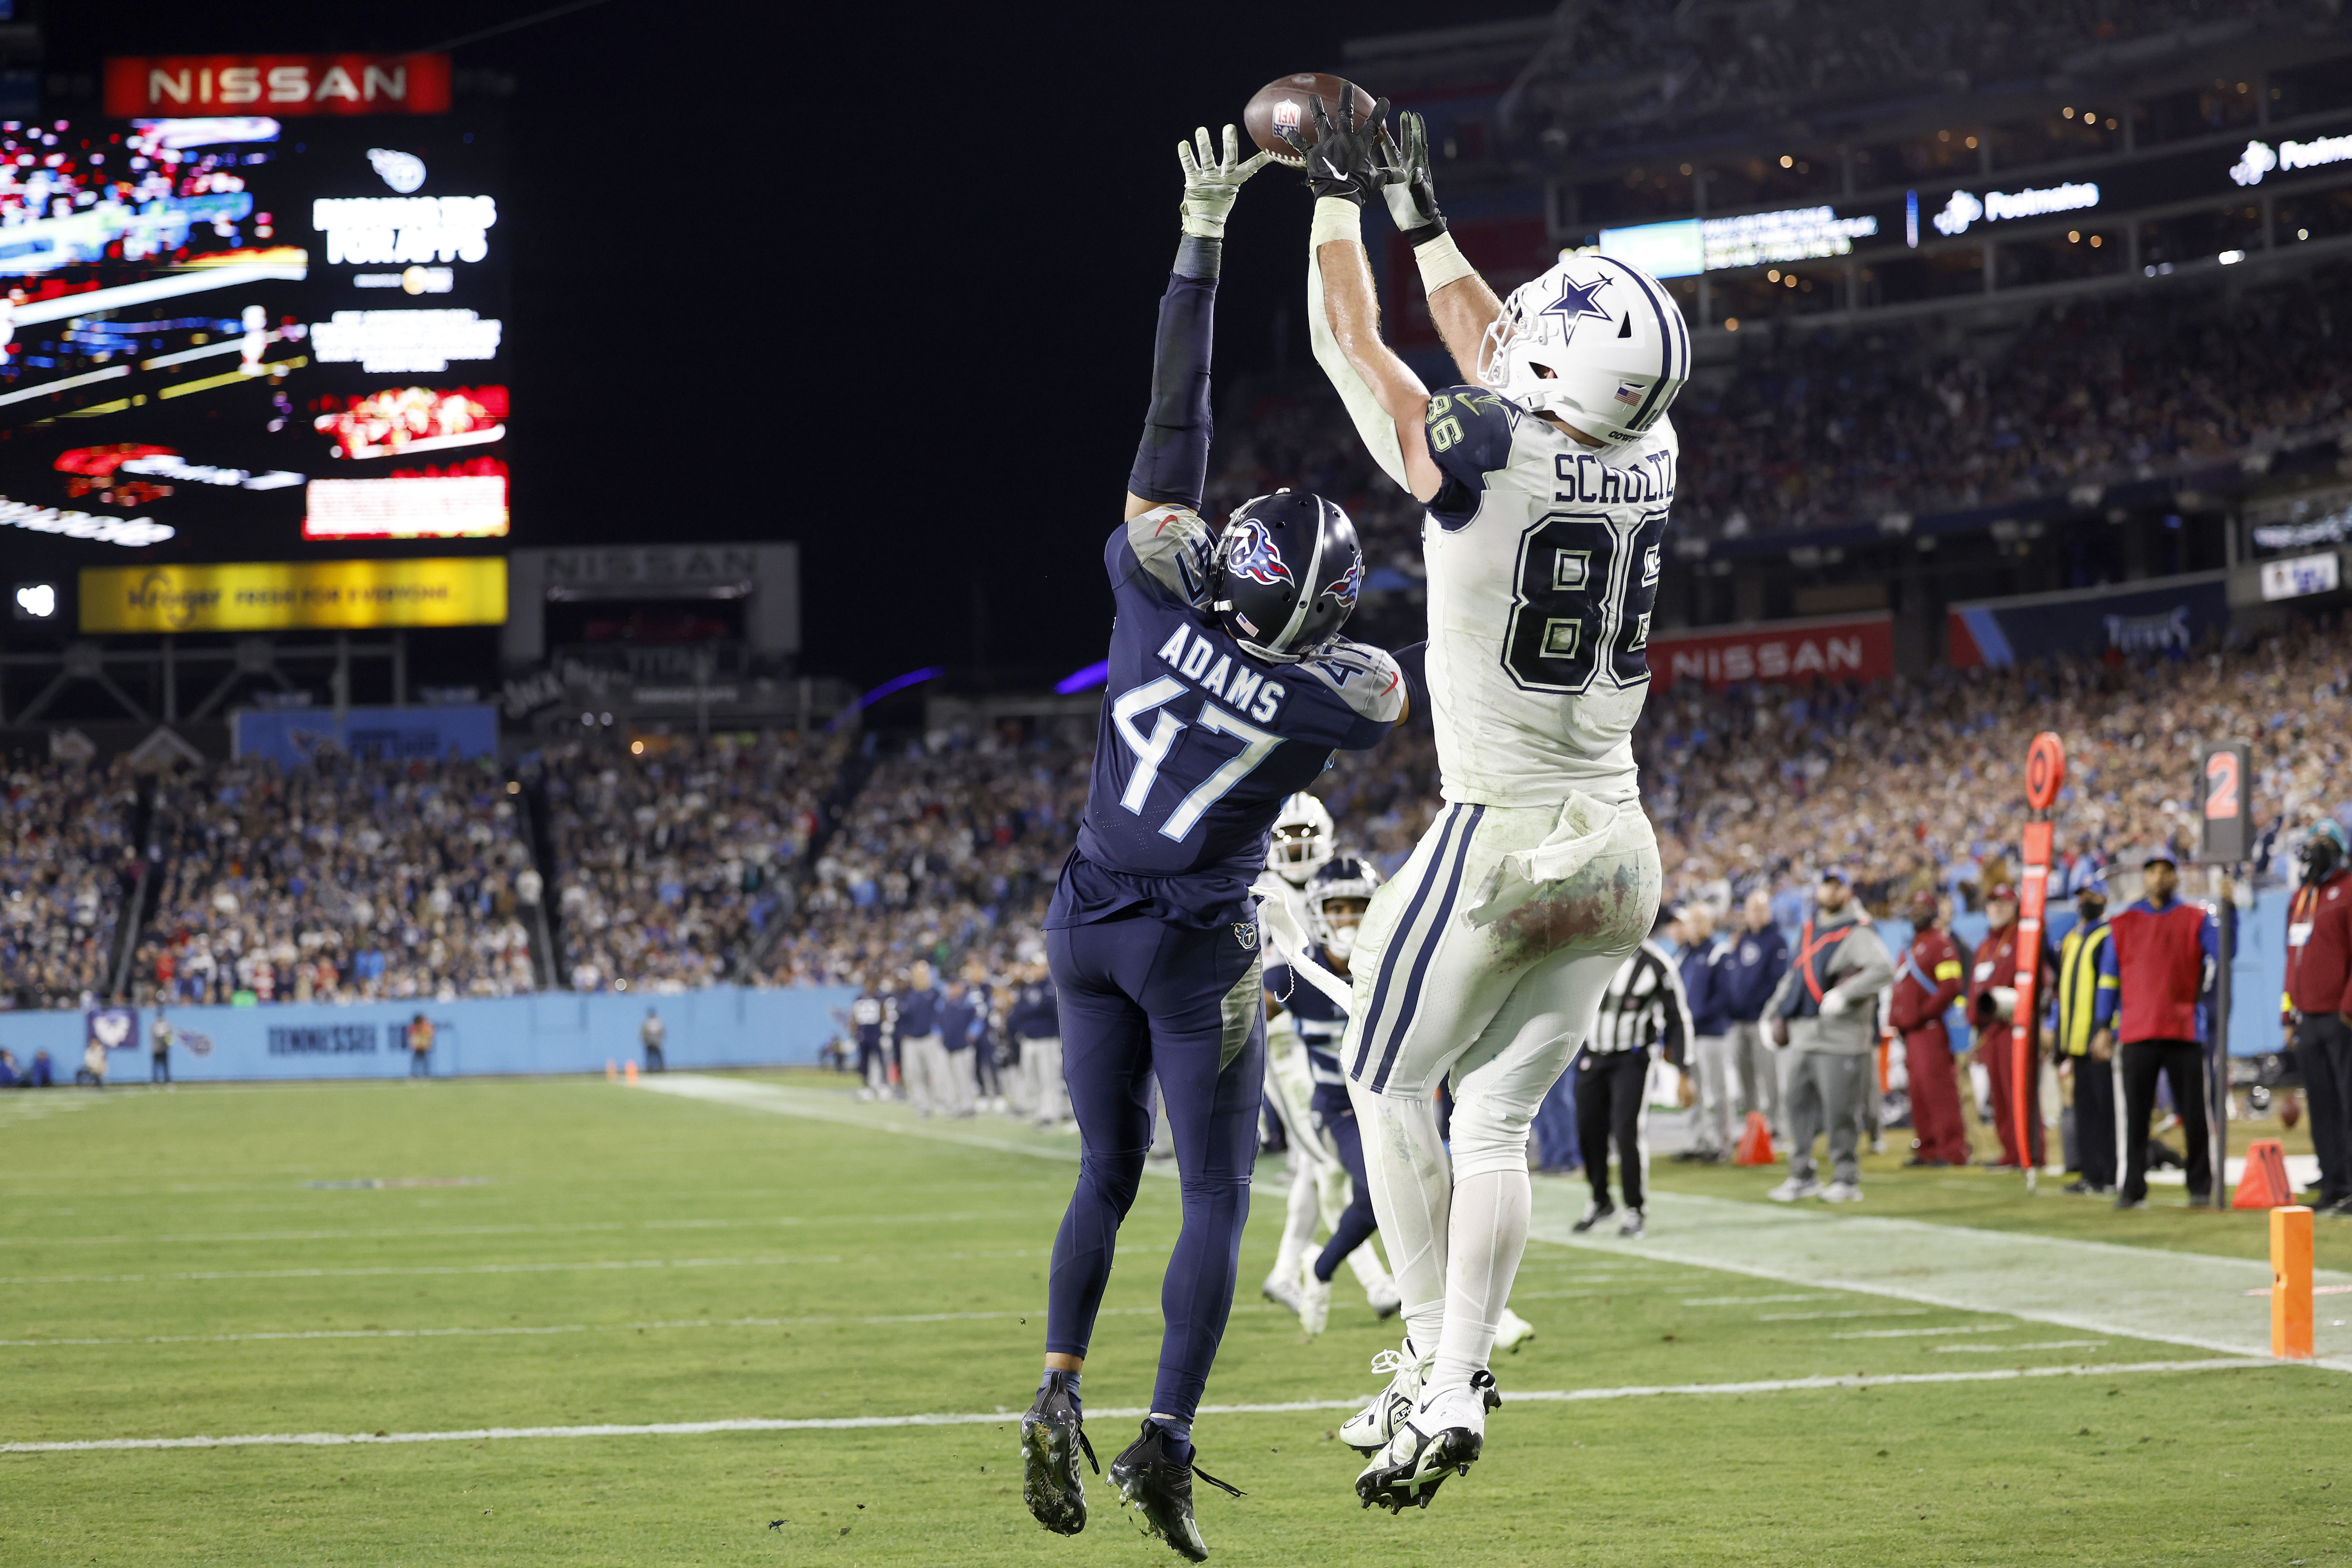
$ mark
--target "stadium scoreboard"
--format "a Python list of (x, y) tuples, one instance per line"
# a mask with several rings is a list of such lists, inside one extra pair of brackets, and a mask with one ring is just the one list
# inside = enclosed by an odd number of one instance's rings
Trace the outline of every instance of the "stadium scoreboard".
[(267, 57), (111, 61), (107, 117), (0, 122), (0, 526), (213, 559), (352, 542), (496, 540), (509, 533), (508, 228), (502, 226), (505, 153), (496, 115), (451, 110), (444, 57)]

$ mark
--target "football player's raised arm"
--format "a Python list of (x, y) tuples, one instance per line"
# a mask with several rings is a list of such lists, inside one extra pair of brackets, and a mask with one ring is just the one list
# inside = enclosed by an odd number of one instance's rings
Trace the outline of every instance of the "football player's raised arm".
[(1360, 209), (1344, 198), (1318, 198), (1311, 237), (1308, 276), (1310, 336), (1317, 360), (1334, 384), (1373, 458), (1392, 479), (1424, 502), (1437, 496), (1444, 478), (1429, 453), (1424, 427), (1430, 395), (1422, 381), (1380, 337), (1377, 295), (1360, 235)]
[(1179, 159), (1183, 171), (1182, 237), (1159, 316), (1150, 408), (1128, 487), (1124, 517), (1131, 521), (1157, 505), (1178, 504), (1196, 510), (1202, 498), (1213, 422), (1210, 386), (1214, 301), (1225, 222), (1241, 185), (1269, 160), (1263, 152), (1244, 163), (1239, 158), (1235, 128), (1224, 127), (1222, 160), (1214, 154), (1206, 127), (1195, 131), (1196, 143), (1179, 141)]
[(1453, 239), (1434, 195), (1424, 123), (1419, 114), (1409, 111), (1400, 116), (1401, 142), (1382, 135), (1380, 153), (1382, 197), (1398, 229), (1413, 250), (1433, 322), (1465, 385), (1487, 384), (1478, 370), (1487, 328), (1501, 315), (1501, 303), (1488, 284), (1464, 258)]

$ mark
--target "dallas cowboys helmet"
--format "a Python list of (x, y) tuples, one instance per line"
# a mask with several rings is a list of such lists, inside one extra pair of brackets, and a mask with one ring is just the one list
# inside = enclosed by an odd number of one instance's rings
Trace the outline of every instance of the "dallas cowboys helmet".
[(1285, 489), (1246, 501), (1232, 514), (1218, 542), (1212, 569), (1211, 606), (1222, 626), (1254, 659), (1287, 664), (1310, 656), (1338, 633), (1356, 605), (1363, 574), (1362, 553), (1353, 524), (1341, 509), (1318, 495)]
[(1479, 378), (1531, 412), (1549, 413), (1612, 447), (1638, 441), (1657, 425), (1691, 373), (1689, 331), (1677, 303), (1663, 286), (1641, 269), (1600, 254), (1566, 254), (1551, 268), (1512, 292), (1481, 343)]
[(1266, 867), (1296, 887), (1305, 887), (1332, 857), (1335, 823), (1321, 801), (1310, 793), (1297, 792), (1286, 798), (1275, 820), (1267, 851)]
[(1351, 857), (1338, 857), (1328, 862), (1316, 875), (1307, 890), (1308, 921), (1312, 934), (1335, 961), (1348, 962), (1353, 953), (1360, 921), (1337, 926), (1329, 916), (1328, 905), (1349, 899), (1369, 901), (1382, 879), (1370, 862)]

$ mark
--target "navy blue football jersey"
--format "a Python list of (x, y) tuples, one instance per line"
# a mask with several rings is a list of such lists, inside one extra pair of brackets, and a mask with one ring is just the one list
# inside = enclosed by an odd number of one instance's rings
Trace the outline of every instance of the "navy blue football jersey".
[(1283, 800), (1316, 779), (1338, 749), (1361, 750), (1378, 743), (1404, 711), (1405, 690), (1399, 668), (1387, 652), (1339, 638), (1297, 664), (1260, 663), (1248, 657), (1205, 613), (1213, 534), (1190, 508), (1164, 505), (1114, 531), (1104, 552), (1117, 610), (1090, 791), (1076, 844), (1047, 918), (1048, 928), (1088, 923), (1139, 906), (1171, 923), (1197, 927), (1255, 921), (1246, 890), (1264, 867), (1270, 826)]
[(1349, 1019), (1347, 1012), (1311, 982), (1298, 977), (1287, 964), (1268, 968), (1264, 981), (1268, 995), (1290, 1016), (1306, 1049), (1315, 1084), (1313, 1104), (1318, 1110), (1348, 1104), (1345, 1078), (1339, 1067), (1339, 1051)]

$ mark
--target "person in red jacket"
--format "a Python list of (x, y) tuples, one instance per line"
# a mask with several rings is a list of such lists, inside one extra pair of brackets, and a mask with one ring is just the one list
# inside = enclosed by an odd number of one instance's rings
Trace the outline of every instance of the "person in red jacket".
[(1966, 967), (1957, 945), (1938, 923), (1938, 903), (1933, 892), (1923, 889), (1914, 894), (1907, 910), (1916, 934), (1896, 966), (1896, 977), (1890, 1002), (1889, 1024), (1902, 1034), (1915, 1134), (1915, 1152), (1907, 1166), (1967, 1165), (1969, 1150), (1945, 1015), (1965, 988)]
[[(2018, 895), (2012, 884), (2000, 883), (1987, 892), (1985, 906), (1989, 932), (1975, 952), (1969, 980), (1969, 1013), (1975, 1034), (1976, 1058), (1988, 1073), (1996, 1129), (2002, 1150), (2001, 1159), (1986, 1163), (1994, 1167), (2022, 1168), (2026, 1155), (2017, 1147), (2013, 1019), (2019, 956)], [(2037, 1170), (2044, 1161), (2044, 1135), (2039, 1101), (2039, 1071), (2030, 1073), (2026, 1086), (2031, 1160)], [(2044, 941), (2038, 973), (2045, 977), (2054, 973), (2054, 956)]]
[(2100, 973), (2118, 980), (2116, 990), (2100, 989), (2095, 1001), (2095, 1024), (2109, 1039), (2120, 1041), (2119, 1073), (2124, 1097), (2125, 1172), (2116, 1208), (2145, 1208), (2149, 1123), (2159, 1076), (2167, 1078), (2187, 1143), (2187, 1179), (2191, 1207), (2207, 1200), (2213, 1178), (2208, 1133), (2202, 998), (2211, 984), (2218, 957), (2218, 929), (2202, 907), (2177, 900), (2178, 868), (2168, 852), (2149, 857), (2143, 871), (2144, 898), (2110, 921), (2111, 938), (2100, 960)]
[(2296, 1051), (2309, 1102), (2313, 1140), (2320, 1164), (2319, 1187), (2313, 1206), (2352, 1218), (2352, 877), (2345, 829), (2333, 819), (2321, 819), (2299, 849), (2303, 880), (2289, 903), (2283, 1011), (2288, 1045)]

